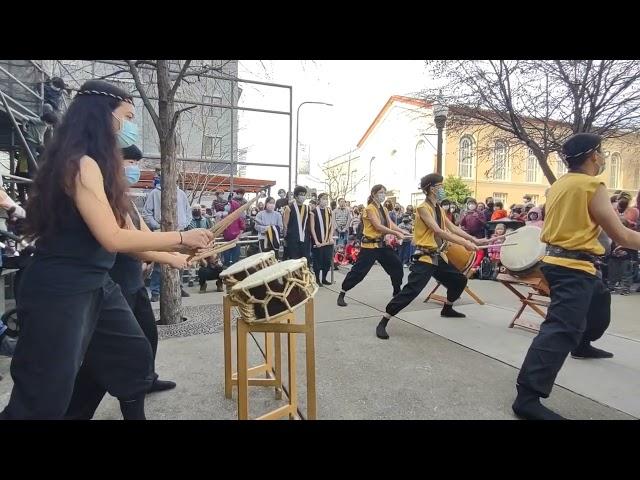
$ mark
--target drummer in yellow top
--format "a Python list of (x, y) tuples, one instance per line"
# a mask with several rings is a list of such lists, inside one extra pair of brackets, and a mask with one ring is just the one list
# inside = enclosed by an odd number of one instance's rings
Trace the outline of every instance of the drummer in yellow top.
[(562, 154), (569, 171), (552, 185), (547, 194), (545, 221), (541, 236), (542, 241), (548, 244), (541, 270), (549, 285), (551, 301), (546, 317), (525, 358), (517, 380), (518, 395), (511, 408), (520, 418), (553, 420), (564, 418), (540, 404), (540, 399), (549, 397), (557, 375), (569, 353), (575, 358), (609, 358), (614, 355), (589, 345), (603, 335), (610, 322), (610, 294), (597, 272), (594, 264), (596, 257), (604, 254), (604, 248), (598, 240), (602, 229), (620, 246), (640, 250), (640, 234), (624, 227), (611, 206), (606, 187), (598, 177), (605, 170), (605, 158), (601, 148), (601, 136), (581, 132), (570, 137), (562, 146)]
[(478, 245), (488, 244), (489, 239), (478, 239), (466, 233), (449, 220), (439, 204), (445, 197), (443, 178), (440, 174), (433, 173), (422, 177), (420, 187), (426, 196), (426, 200), (418, 206), (414, 231), (414, 243), (416, 248), (407, 282), (399, 294), (390, 301), (386, 308), (386, 312), (376, 328), (376, 335), (382, 339), (389, 339), (386, 329), (388, 321), (417, 297), (433, 276), (447, 288), (447, 299), (440, 316), (460, 318), (466, 315), (454, 310), (452, 306), (466, 288), (467, 277), (447, 262), (446, 251), (441, 253), (443, 240), (462, 246), (471, 252), (476, 251)]

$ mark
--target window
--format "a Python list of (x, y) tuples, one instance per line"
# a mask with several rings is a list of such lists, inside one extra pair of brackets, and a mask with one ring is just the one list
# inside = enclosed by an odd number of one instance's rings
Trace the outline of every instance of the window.
[(469, 136), (465, 136), (460, 140), (459, 147), (459, 171), (458, 173), (460, 177), (465, 179), (469, 179), (473, 178), (473, 138)]
[[(203, 106), (203, 113), (207, 116), (219, 118), (221, 115), (221, 108), (208, 106)], [(222, 104), (222, 98), (218, 96), (210, 96), (204, 95), (202, 102), (209, 104)]]
[(502, 141), (496, 141), (495, 144), (494, 153), (493, 178), (496, 180), (507, 180), (508, 164), (508, 150), (506, 142)]
[(502, 202), (505, 207), (506, 205), (508, 195), (509, 194), (505, 193), (494, 192), (492, 196), (494, 200), (494, 204), (496, 202)]
[(531, 183), (538, 183), (538, 162), (537, 158), (533, 153), (531, 149), (528, 149), (528, 154), (526, 164), (526, 182)]
[(556, 168), (557, 176), (560, 177), (566, 174), (567, 172), (567, 167), (565, 163), (560, 157), (556, 155), (557, 160), (556, 161)]
[(412, 193), (411, 196), (411, 203), (415, 208), (423, 202), (425, 197), (424, 193), (420, 192), (416, 193)]
[(427, 151), (426, 145), (424, 140), (420, 140), (416, 145), (415, 149), (414, 166), (414, 178), (418, 178), (420, 173), (424, 171), (429, 170)]
[(620, 153), (614, 153), (611, 155), (610, 166), (610, 183), (609, 188), (618, 188), (620, 183)]
[(220, 137), (209, 136), (205, 135), (203, 141), (203, 151), (202, 156), (209, 158), (221, 158), (221, 148), (222, 138)]

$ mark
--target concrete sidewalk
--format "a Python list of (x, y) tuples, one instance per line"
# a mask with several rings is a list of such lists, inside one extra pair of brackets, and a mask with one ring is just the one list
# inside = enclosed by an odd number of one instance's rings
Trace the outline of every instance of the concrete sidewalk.
[[(459, 308), (469, 316), (465, 319), (442, 319), (437, 304), (421, 302), (427, 291), (389, 323), (390, 340), (384, 341), (375, 337), (375, 327), (392, 292), (389, 279), (379, 266), (375, 266), (364, 282), (348, 293), (348, 308), (339, 308), (335, 302), (343, 274), (336, 272), (336, 285), (320, 289), (316, 298), (316, 355), (318, 418), (326, 419), (514, 419), (510, 406), (515, 394), (515, 381), (520, 364), (534, 334), (507, 326), (517, 302), (511, 292), (492, 282), (478, 282), (476, 290), (491, 305), (477, 306), (467, 298)], [(631, 320), (625, 320), (623, 331), (630, 336), (606, 335), (598, 344), (615, 352), (615, 359), (599, 361), (581, 361), (568, 359), (551, 396), (545, 403), (562, 415), (572, 419), (631, 419), (639, 416), (640, 341), (630, 338), (637, 334)], [(177, 381), (178, 387), (173, 391), (149, 395), (147, 402), (148, 419), (236, 419), (236, 395), (231, 401), (224, 398), (222, 333), (217, 328), (216, 333), (161, 340), (158, 353), (157, 370), (162, 378)], [(250, 392), (250, 415), (257, 416), (282, 404), (273, 399), (272, 388), (251, 387)], [(194, 286), (192, 296), (182, 304), (209, 310), (219, 316), (222, 294), (216, 292), (198, 295)], [(298, 337), (299, 404), (304, 414), (306, 404), (304, 378), (304, 340)], [(104, 400), (96, 414), (99, 419), (121, 419), (117, 401), (110, 397)], [(0, 358), (0, 373), (6, 377), (0, 384), (0, 408), (7, 403), (11, 382), (8, 375), (9, 359)], [(250, 352), (253, 363), (259, 363), (259, 349), (250, 339)], [(632, 317), (634, 312), (623, 307), (618, 315)], [(614, 311), (618, 302), (632, 297), (614, 298)], [(618, 328), (614, 320), (611, 330)], [(263, 337), (255, 336), (261, 344)]]

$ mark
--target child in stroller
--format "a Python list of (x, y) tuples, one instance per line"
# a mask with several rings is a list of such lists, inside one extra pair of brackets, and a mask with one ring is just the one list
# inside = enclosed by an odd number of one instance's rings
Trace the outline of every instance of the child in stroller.
[(355, 238), (355, 236), (351, 235), (346, 246), (339, 245), (334, 255), (334, 268), (337, 269), (340, 265), (344, 266), (349, 264), (353, 265), (356, 261), (360, 250), (360, 246), (359, 242)]

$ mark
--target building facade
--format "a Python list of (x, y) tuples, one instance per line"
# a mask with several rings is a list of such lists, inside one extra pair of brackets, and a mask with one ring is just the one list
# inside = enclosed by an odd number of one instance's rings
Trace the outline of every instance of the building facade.
[[(324, 165), (327, 192), (330, 182), (336, 183), (336, 177), (343, 183), (350, 181), (352, 185), (346, 199), (360, 203), (365, 202), (373, 185), (384, 184), (390, 197), (403, 205), (420, 203), (425, 197), (418, 187), (420, 178), (436, 170), (437, 134), (431, 104), (422, 100), (400, 96), (392, 96), (373, 121), (359, 142), (356, 150), (331, 160)], [(461, 178), (469, 188), (475, 198), (483, 202), (487, 196), (501, 200), (507, 206), (521, 202), (524, 195), (530, 195), (534, 203), (541, 204), (545, 202), (545, 192), (549, 186), (536, 158), (526, 146), (507, 139), (501, 131), (489, 125), (444, 130), (443, 153), (443, 170), (445, 177), (451, 175)], [(640, 139), (636, 134), (607, 140), (603, 144), (608, 165), (601, 178), (612, 194), (616, 190), (629, 191), (634, 197), (640, 187)], [(554, 153), (549, 159), (550, 167), (558, 178), (566, 172), (566, 166)], [(355, 170), (355, 177), (363, 176), (363, 181), (350, 180)]]

